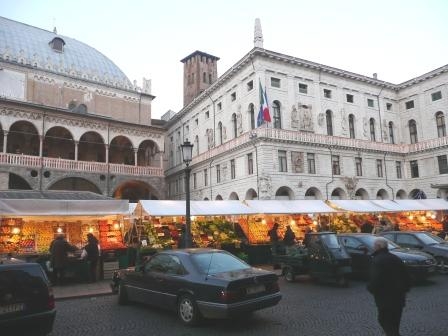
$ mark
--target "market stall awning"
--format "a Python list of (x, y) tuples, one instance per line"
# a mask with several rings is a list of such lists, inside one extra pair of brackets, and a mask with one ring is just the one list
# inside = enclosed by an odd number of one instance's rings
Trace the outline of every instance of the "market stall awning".
[(428, 205), (424, 205), (426, 204), (420, 202), (420, 200), (410, 199), (403, 200), (399, 199), (401, 200), (395, 200), (396, 203), (400, 205), (401, 211), (418, 211), (433, 210), (428, 208)]
[(361, 213), (374, 212), (383, 212), (388, 210), (374, 203), (370, 200), (332, 200), (327, 203), (335, 209)]
[(245, 215), (255, 213), (250, 207), (243, 202), (238, 200), (222, 200), (218, 201), (191, 201), (191, 215), (200, 216), (229, 215)]
[(292, 213), (300, 214), (305, 213), (305, 214), (326, 213), (334, 213), (339, 211), (332, 208), (323, 201), (321, 200), (292, 200), (288, 201), (284, 201), (285, 205), (292, 209)]
[(128, 214), (129, 208), (127, 200), (115, 200), (111, 199), (103, 200), (71, 200), (49, 199), (0, 199), (0, 216), (80, 216), (103, 215), (107, 215)]
[(252, 213), (267, 214), (300, 214), (323, 213), (333, 213), (338, 211), (328, 206), (323, 200), (249, 200), (245, 201), (251, 209)]
[(140, 200), (136, 207), (134, 211), (134, 215), (139, 216), (143, 215), (156, 216), (185, 216), (186, 210), (186, 205), (185, 201), (181, 200)]
[(423, 199), (419, 200), (415, 200), (417, 201), (425, 206), (427, 208), (424, 210), (448, 210), (448, 201), (447, 201), (443, 199)]

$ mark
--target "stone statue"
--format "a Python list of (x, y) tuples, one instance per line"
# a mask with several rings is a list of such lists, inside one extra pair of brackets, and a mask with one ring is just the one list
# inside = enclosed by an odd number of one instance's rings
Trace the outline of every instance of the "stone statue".
[(302, 152), (291, 152), (291, 156), (293, 167), (293, 172), (296, 173), (303, 173), (304, 171), (304, 153)]
[(236, 116), (237, 120), (237, 128), (238, 134), (242, 134), (243, 133), (242, 120), (241, 105), (238, 105), (238, 111)]
[(318, 125), (322, 127), (324, 124), (325, 117), (324, 113), (319, 113), (318, 118)]
[[(298, 112), (295, 105), (292, 105), (291, 116), (291, 128), (296, 129), (298, 129), (299, 125), (298, 114)], [(299, 105), (300, 107), (300, 102)]]
[(272, 189), (271, 180), (270, 176), (260, 175), (259, 179), (258, 179), (260, 194), (261, 194), (261, 198), (268, 199), (270, 198)]
[(226, 142), (227, 138), (226, 128), (224, 125), (222, 128), (222, 136), (223, 142)]
[(151, 94), (151, 79), (147, 79), (143, 77), (142, 83), (143, 88), (142, 89), (143, 93), (150, 94)]
[(368, 121), (367, 117), (364, 117), (363, 120), (363, 135), (366, 139), (368, 136)]
[(314, 132), (314, 126), (312, 116), (312, 105), (302, 105), (300, 111), (302, 111), (302, 116), (301, 121), (302, 121), (300, 129), (304, 131), (313, 132)]
[(383, 141), (388, 142), (389, 139), (388, 134), (388, 127), (387, 120), (385, 119), (383, 119), (383, 125), (382, 129), (383, 137)]
[(206, 134), (208, 141), (208, 149), (213, 148), (213, 131), (212, 129), (208, 129), (206, 130)]

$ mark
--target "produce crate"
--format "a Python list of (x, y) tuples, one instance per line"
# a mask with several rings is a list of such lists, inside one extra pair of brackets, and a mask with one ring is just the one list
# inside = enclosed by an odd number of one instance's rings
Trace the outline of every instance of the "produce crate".
[(109, 262), (103, 262), (103, 279), (112, 279), (114, 271), (119, 269), (119, 261), (111, 261)]

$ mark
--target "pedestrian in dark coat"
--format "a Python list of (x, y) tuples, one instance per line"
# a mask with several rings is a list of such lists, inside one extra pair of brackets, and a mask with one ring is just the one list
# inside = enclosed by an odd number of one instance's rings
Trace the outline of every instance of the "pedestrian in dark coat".
[(277, 254), (279, 245), (279, 238), (278, 231), (279, 225), (278, 223), (274, 223), (273, 227), (268, 231), (268, 235), (270, 239), (271, 245), (272, 254)]
[(381, 237), (376, 239), (374, 246), (375, 251), (373, 257), (371, 268), (370, 280), (367, 286), (368, 291), (373, 294), (378, 311), (378, 320), (380, 324), (387, 336), (399, 336), (399, 331), (402, 311), (405, 304), (406, 294), (410, 289), (410, 278), (407, 269), (401, 259), (388, 251), (388, 243), (386, 239)]
[(283, 240), (284, 245), (286, 246), (290, 246), (294, 245), (295, 241), (295, 235), (290, 226), (288, 225), (285, 232)]
[(58, 234), (56, 238), (54, 239), (50, 245), (51, 263), (53, 270), (52, 275), (52, 279), (53, 285), (61, 285), (64, 283), (65, 271), (68, 264), (68, 253), (77, 251), (78, 248), (69, 244), (65, 239), (63, 234)]
[(87, 239), (88, 243), (87, 244), (84, 248), (87, 254), (86, 259), (89, 263), (89, 281), (92, 282), (96, 282), (97, 274), (97, 269), (99, 257), (99, 253), (98, 240), (92, 233), (88, 233), (87, 235)]

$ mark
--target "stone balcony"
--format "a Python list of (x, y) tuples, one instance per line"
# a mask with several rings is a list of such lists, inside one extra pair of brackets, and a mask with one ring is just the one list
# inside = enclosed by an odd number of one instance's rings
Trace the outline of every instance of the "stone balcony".
[(99, 162), (79, 161), (55, 158), (42, 157), (28, 155), (7, 153), (0, 153), (0, 165), (26, 167), (40, 169), (40, 168), (67, 171), (77, 171), (90, 173), (123, 175), (136, 176), (154, 176), (163, 177), (164, 173), (163, 168), (146, 166), (136, 166), (121, 164), (110, 164)]

